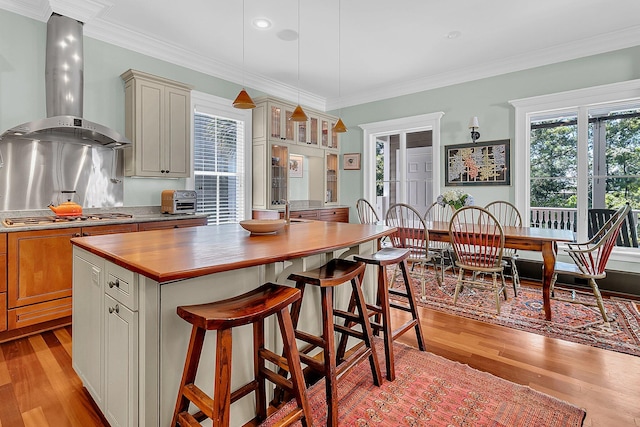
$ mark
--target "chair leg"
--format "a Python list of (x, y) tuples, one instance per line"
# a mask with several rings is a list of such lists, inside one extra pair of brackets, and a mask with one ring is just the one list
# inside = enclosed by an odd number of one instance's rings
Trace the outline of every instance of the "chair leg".
[(589, 283), (592, 289), (597, 302), (597, 304), (604, 320), (604, 322), (608, 324), (609, 322), (608, 316), (607, 316), (602, 297), (598, 287), (597, 284), (594, 279), (590, 278)]
[(498, 287), (497, 280), (497, 273), (493, 272), (492, 275), (493, 284), (495, 297), (496, 301), (497, 311), (498, 316), (500, 313), (500, 288)]
[(512, 258), (510, 263), (511, 267), (512, 279), (513, 282), (514, 296), (517, 297), (517, 288), (520, 287), (520, 283), (519, 274), (517, 267), (515, 258)]
[(462, 287), (462, 282), (464, 271), (462, 267), (459, 267), (459, 271), (458, 278), (456, 285), (453, 302), (454, 306), (456, 304), (459, 293)]

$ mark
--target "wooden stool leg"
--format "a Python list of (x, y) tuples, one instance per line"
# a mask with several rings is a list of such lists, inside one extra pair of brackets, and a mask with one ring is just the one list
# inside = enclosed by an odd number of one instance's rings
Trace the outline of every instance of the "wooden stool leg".
[(179, 389), (176, 405), (173, 416), (171, 426), (176, 427), (178, 420), (178, 414), (188, 410), (189, 400), (184, 396), (183, 392), (186, 385), (194, 382), (202, 350), (205, 333), (206, 331), (193, 325), (182, 377)]
[[(301, 291), (301, 297), (291, 305), (290, 316), (292, 320), (293, 330), (297, 328), (298, 323), (303, 299), (306, 286), (305, 282), (299, 281), (301, 282), (296, 282), (296, 288)], [(282, 387), (276, 386), (274, 393), (274, 397), (271, 403), (275, 406), (277, 406), (284, 401), (285, 397), (285, 391)], [(286, 378), (288, 371), (282, 368), (278, 369), (278, 375), (282, 376)]]
[(367, 347), (371, 349), (371, 353), (369, 356), (369, 360), (372, 372), (374, 385), (380, 386), (381, 382), (381, 374), (376, 350), (372, 341), (373, 336), (365, 300), (360, 283), (360, 278), (356, 277), (351, 280), (352, 288), (354, 294), (356, 298), (356, 306), (360, 314), (361, 321), (363, 326), (362, 330), (363, 334), (363, 339)]
[(265, 362), (264, 358), (258, 356), (264, 348), (264, 320), (262, 319), (257, 321), (253, 325), (254, 365), (254, 377), (257, 383), (256, 394), (256, 413), (259, 421), (265, 420), (267, 416), (267, 410), (266, 379), (262, 373), (265, 367)]
[(385, 351), (386, 369), (386, 376), (389, 381), (393, 381), (395, 378), (395, 371), (393, 347), (393, 339), (391, 326), (388, 284), (388, 280), (386, 274), (386, 266), (380, 265), (378, 269), (378, 284), (377, 295), (378, 305), (381, 309), (381, 313), (383, 330), (383, 335)]
[(302, 409), (304, 417), (301, 421), (303, 427), (312, 426), (313, 424), (311, 417), (311, 408), (307, 398), (305, 382), (295, 338), (293, 323), (288, 308), (286, 307), (277, 314), (283, 341), (283, 349), (288, 362), (294, 394), (298, 407)]
[(214, 384), (213, 403), (213, 412), (212, 421), (214, 426), (228, 427), (230, 423), (231, 385), (232, 338), (232, 333), (231, 329), (222, 329), (217, 331), (216, 358), (215, 378), (218, 382)]
[(324, 371), (326, 391), (327, 409), (327, 427), (338, 427), (338, 404), (337, 381), (336, 356), (335, 347), (333, 316), (333, 287), (321, 287), (322, 321), (322, 335), (326, 344), (324, 348)]
[(411, 282), (408, 272), (408, 268), (406, 260), (403, 260), (400, 264), (400, 268), (402, 272), (408, 298), (408, 302), (411, 310), (411, 314), (416, 323), (415, 324), (415, 330), (418, 346), (421, 351), (426, 351), (426, 346), (421, 324), (420, 319), (418, 313), (418, 308), (416, 302), (416, 295)]

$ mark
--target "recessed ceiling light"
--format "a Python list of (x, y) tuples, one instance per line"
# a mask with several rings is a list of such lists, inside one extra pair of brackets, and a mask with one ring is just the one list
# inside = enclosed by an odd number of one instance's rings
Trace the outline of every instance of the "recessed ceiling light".
[(446, 34), (446, 38), (451, 39), (455, 39), (460, 37), (462, 33), (461, 32), (456, 30), (457, 31), (450, 31), (450, 32)]
[(255, 18), (253, 21), (253, 26), (259, 29), (267, 29), (271, 27), (271, 21), (265, 18)]

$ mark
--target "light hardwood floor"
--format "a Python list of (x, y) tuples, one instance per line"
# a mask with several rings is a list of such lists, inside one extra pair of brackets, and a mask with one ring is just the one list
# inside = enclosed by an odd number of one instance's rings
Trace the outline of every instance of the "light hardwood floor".
[[(605, 427), (640, 426), (640, 358), (498, 326), (422, 309), (421, 314), (429, 351), (520, 384), (526, 385), (586, 409), (587, 415), (584, 425), (590, 427)], [(54, 427), (71, 426), (86, 427), (106, 425), (97, 412), (71, 366), (71, 328), (67, 327), (0, 344), (0, 427)], [(416, 345), (411, 331), (399, 340), (410, 345)], [(402, 313), (395, 319), (401, 323)]]

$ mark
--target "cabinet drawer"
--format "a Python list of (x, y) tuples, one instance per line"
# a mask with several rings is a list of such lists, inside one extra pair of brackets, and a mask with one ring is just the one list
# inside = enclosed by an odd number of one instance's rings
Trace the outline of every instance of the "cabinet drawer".
[(105, 292), (117, 301), (130, 309), (130, 310), (137, 311), (138, 307), (138, 286), (137, 279), (134, 273), (108, 261), (105, 266), (106, 278)]
[(67, 297), (54, 300), (11, 309), (8, 310), (7, 315), (8, 329), (11, 330), (41, 323), (48, 321), (57, 319), (72, 315), (72, 297)]
[(294, 218), (311, 219), (315, 220), (318, 219), (318, 211), (316, 210), (306, 210), (302, 211), (292, 211), (290, 214), (290, 218)]
[(344, 222), (348, 222), (349, 216), (348, 208), (337, 208), (335, 209), (323, 209), (318, 212), (318, 219), (322, 221)]

